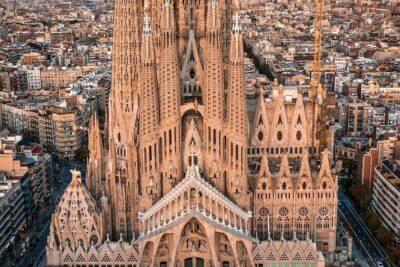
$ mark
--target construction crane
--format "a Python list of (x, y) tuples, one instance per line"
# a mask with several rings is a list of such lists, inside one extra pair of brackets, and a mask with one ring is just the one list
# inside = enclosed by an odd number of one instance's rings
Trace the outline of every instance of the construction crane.
[[(332, 69), (332, 66), (323, 66), (322, 58), (323, 56), (322, 29), (323, 14), (324, 0), (315, 0), (314, 44), (314, 57), (312, 66), (312, 70), (310, 86), (310, 90), (312, 91), (313, 105), (312, 142), (313, 152), (316, 153), (320, 152), (326, 148), (327, 142), (325, 118), (326, 114), (326, 105), (325, 100), (323, 96), (323, 89), (321, 85), (321, 72)], [(318, 139), (319, 143), (315, 143)]]
[(322, 67), (322, 57), (323, 53), (322, 38), (322, 31), (323, 9), (323, 0), (315, 0), (315, 6), (314, 39), (314, 56), (312, 70), (312, 80), (317, 84), (319, 84), (321, 75)]

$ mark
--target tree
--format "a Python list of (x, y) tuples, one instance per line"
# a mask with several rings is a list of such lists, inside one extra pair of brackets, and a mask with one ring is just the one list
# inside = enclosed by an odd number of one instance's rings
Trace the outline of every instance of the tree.
[(392, 231), (390, 231), (384, 227), (379, 227), (379, 229), (377, 231), (376, 235), (379, 241), (382, 245), (382, 246), (386, 247), (391, 243), (393, 236), (391, 232)]
[(369, 226), (374, 232), (378, 230), (379, 229), (381, 225), (380, 220), (378, 215), (371, 211), (368, 211), (366, 214), (366, 219)]
[(361, 211), (361, 212), (365, 212), (368, 208), (368, 206), (370, 202), (370, 194), (367, 188), (361, 185), (361, 184), (357, 184), (352, 186), (348, 189), (348, 193), (350, 196), (354, 201), (357, 206)]
[(86, 160), (89, 155), (89, 151), (87, 146), (84, 146), (80, 147), (80, 148), (76, 150), (76, 158), (80, 161), (86, 161)]

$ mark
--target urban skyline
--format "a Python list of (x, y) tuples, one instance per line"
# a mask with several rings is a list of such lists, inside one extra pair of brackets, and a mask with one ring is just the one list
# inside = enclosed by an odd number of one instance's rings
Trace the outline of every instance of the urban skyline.
[[(400, 52), (398, 25), (399, 6), (397, 1), (316, 1), (128, 0), (38, 3), (38, 13), (25, 13), (31, 8), (21, 1), (0, 7), (5, 16), (1, 23), (1, 117), (1, 210), (6, 211), (0, 225), (6, 225), (6, 235), (0, 235), (1, 262), (6, 266), (222, 266), (339, 266), (343, 264), (366, 266), (396, 266), (399, 261), (400, 186), (400, 100), (398, 56)], [(76, 8), (76, 13), (37, 17), (49, 8), (58, 11)]]

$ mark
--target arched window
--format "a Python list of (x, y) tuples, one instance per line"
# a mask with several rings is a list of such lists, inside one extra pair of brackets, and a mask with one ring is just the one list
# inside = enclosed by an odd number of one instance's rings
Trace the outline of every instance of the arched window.
[(300, 115), (298, 115), (297, 124), (302, 124), (301, 118)]
[(278, 125), (282, 125), (283, 124), (282, 121), (281, 115), (279, 115), (278, 121)]

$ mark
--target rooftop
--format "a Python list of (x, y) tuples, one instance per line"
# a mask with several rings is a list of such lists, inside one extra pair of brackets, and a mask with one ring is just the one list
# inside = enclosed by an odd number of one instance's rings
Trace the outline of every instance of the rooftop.
[(382, 160), (382, 167), (380, 171), (380, 172), (390, 184), (400, 192), (400, 160), (391, 160), (393, 161), (388, 160), (384, 160), (383, 162)]

